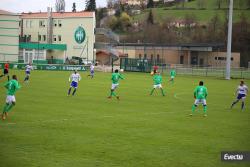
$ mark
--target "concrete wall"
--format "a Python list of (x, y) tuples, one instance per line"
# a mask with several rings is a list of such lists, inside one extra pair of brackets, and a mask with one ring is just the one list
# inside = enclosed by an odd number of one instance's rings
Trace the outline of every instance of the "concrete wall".
[[(226, 65), (226, 59), (227, 53), (225, 52), (212, 52), (210, 56), (209, 55), (209, 59), (208, 64), (215, 67), (221, 67), (221, 66), (225, 67)], [(240, 53), (232, 53), (231, 67), (240, 67)]]
[(0, 61), (12, 61), (16, 62), (18, 61), (19, 47), (19, 17), (18, 15), (0, 14)]

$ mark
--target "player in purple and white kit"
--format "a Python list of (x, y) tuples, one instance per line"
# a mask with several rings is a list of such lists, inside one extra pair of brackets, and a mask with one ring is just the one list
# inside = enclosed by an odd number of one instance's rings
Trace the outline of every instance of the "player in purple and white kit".
[(91, 80), (94, 76), (94, 70), (95, 66), (92, 64), (91, 63), (90, 70), (90, 74), (87, 76), (91, 76)]
[(28, 82), (30, 77), (31, 70), (33, 70), (33, 68), (30, 62), (29, 64), (25, 66), (26, 70), (25, 71), (26, 76), (24, 80), (24, 82)]
[(242, 100), (241, 110), (243, 110), (245, 106), (245, 100), (248, 92), (248, 88), (244, 83), (244, 81), (240, 81), (240, 85), (238, 87), (236, 91), (237, 97), (237, 99), (232, 103), (231, 108), (233, 108), (233, 106), (241, 100)]
[(70, 87), (68, 91), (68, 97), (71, 93), (71, 90), (73, 86), (74, 90), (72, 94), (72, 96), (74, 96), (78, 87), (78, 83), (81, 79), (81, 77), (79, 73), (78, 73), (76, 69), (72, 75), (71, 73), (71, 76), (69, 78), (69, 83), (71, 80), (71, 84)]

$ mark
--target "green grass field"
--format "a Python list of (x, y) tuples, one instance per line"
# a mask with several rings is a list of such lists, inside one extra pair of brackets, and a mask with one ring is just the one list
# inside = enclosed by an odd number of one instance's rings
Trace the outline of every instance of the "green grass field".
[[(205, 24), (209, 22), (216, 14), (219, 16), (220, 20), (223, 23), (225, 21), (226, 11), (224, 10), (215, 10), (211, 9), (205, 10), (177, 10), (173, 9), (165, 10), (167, 8), (153, 8), (153, 13), (155, 18), (157, 22), (162, 23), (164, 23), (167, 18), (182, 19), (186, 19), (184, 18), (188, 15), (194, 16), (196, 20), (200, 23)], [(248, 16), (250, 16), (250, 10), (235, 10), (233, 14), (233, 22), (241, 21), (240, 20), (242, 13), (244, 13), (249, 22), (250, 20)], [(133, 17), (134, 21), (144, 21), (148, 18), (149, 10), (145, 10), (142, 14), (136, 15)]]
[[(202, 5), (203, 10), (200, 10), (200, 6), (198, 4), (201, 0), (194, 0), (196, 1), (186, 2), (184, 4), (184, 10), (180, 9), (176, 9), (177, 7), (181, 8), (182, 7), (182, 3), (176, 6), (155, 8), (152, 9), (154, 14), (154, 16), (157, 22), (161, 23), (165, 23), (166, 18), (183, 19), (188, 15), (191, 15), (195, 17), (196, 21), (197, 21), (202, 24), (206, 24), (216, 15), (218, 15), (222, 24), (225, 20), (225, 19), (227, 12), (228, 5), (225, 1), (221, 0), (221, 9), (218, 10), (218, 3), (217, 5), (218, 0), (203, 0)], [(248, 22), (250, 19), (248, 16), (250, 16), (250, 12), (249, 8), (247, 11), (248, 6), (247, 5), (247, 0), (234, 0), (233, 22), (237, 22), (240, 21), (242, 14), (244, 14)], [(133, 17), (134, 21), (141, 21), (141, 22), (147, 19), (150, 10), (146, 9), (140, 14)]]
[[(234, 98), (233, 93), (240, 80), (227, 81), (217, 78), (183, 77), (177, 76), (174, 86), (168, 84), (165, 75), (164, 86), (167, 96), (162, 98), (159, 92), (153, 96), (148, 95), (152, 87), (152, 78), (149, 74), (139, 73), (124, 73), (125, 79), (120, 82), (118, 93), (122, 97), (120, 101), (107, 99), (110, 87), (110, 73), (96, 73), (96, 77), (92, 80), (86, 77), (87, 72), (80, 72), (83, 78), (79, 85), (79, 89), (75, 97), (66, 97), (70, 72), (32, 71), (31, 81), (28, 85), (22, 84), (22, 88), (16, 93), (17, 104), (10, 113), (8, 119), (0, 122), (0, 167), (7, 167), (112, 167), (125, 166), (142, 167), (214, 167), (249, 166), (249, 163), (223, 163), (220, 159), (220, 151), (250, 151), (250, 102), (248, 97), (245, 112), (241, 112), (239, 103), (231, 112), (228, 107)], [(200, 79), (204, 80), (209, 92), (208, 100), (208, 117), (203, 117), (202, 106), (193, 118), (189, 116), (193, 102), (193, 90)], [(5, 91), (3, 87), (0, 90), (2, 108), (5, 101)], [(24, 76), (24, 71), (15, 71), (21, 81)], [(250, 85), (250, 80), (246, 80), (247, 84)], [(0, 82), (3, 85), (3, 78)]]

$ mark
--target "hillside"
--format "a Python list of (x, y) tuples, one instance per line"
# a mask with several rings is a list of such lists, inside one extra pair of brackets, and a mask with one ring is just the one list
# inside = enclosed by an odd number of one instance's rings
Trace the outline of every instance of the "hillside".
[[(205, 23), (207, 22), (213, 17), (217, 14), (221, 20), (225, 20), (225, 17), (227, 13), (227, 4), (223, 3), (222, 2), (221, 6), (219, 10), (217, 4), (216, 5), (217, 0), (214, 0), (204, 1), (205, 3), (199, 7), (197, 3), (198, 3), (199, 0), (194, 0), (196, 1), (187, 2), (184, 4), (184, 8), (182, 8), (182, 4), (177, 5), (170, 7), (152, 8), (156, 22), (161, 23), (167, 18), (170, 17), (177, 19), (184, 19), (187, 15), (191, 15), (195, 16), (196, 20), (201, 23)], [(241, 5), (247, 3), (246, 0), (241, 0), (242, 4), (237, 3), (237, 1), (235, 1), (234, 6), (233, 21), (236, 22), (240, 20), (240, 16), (243, 14), (246, 16), (250, 16), (250, 9), (246, 10), (246, 5)], [(145, 9), (141, 14), (133, 16), (134, 21), (137, 21), (142, 22), (147, 18), (149, 11), (149, 9)], [(250, 21), (250, 17), (247, 17), (249, 21)]]

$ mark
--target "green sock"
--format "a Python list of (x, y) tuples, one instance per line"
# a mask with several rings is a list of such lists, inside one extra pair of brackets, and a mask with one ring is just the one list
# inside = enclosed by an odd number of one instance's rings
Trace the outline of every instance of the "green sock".
[(116, 96), (116, 94), (113, 90), (112, 95), (112, 96)]
[(205, 114), (207, 114), (207, 106), (203, 106), (204, 115)]
[(163, 89), (161, 89), (162, 96), (165, 96)]
[(155, 89), (154, 87), (151, 91), (150, 95), (152, 95)]
[(193, 105), (192, 108), (192, 112), (193, 114), (196, 108), (196, 105)]
[(3, 114), (5, 111), (6, 113), (9, 105), (9, 104), (5, 104), (3, 111)]

